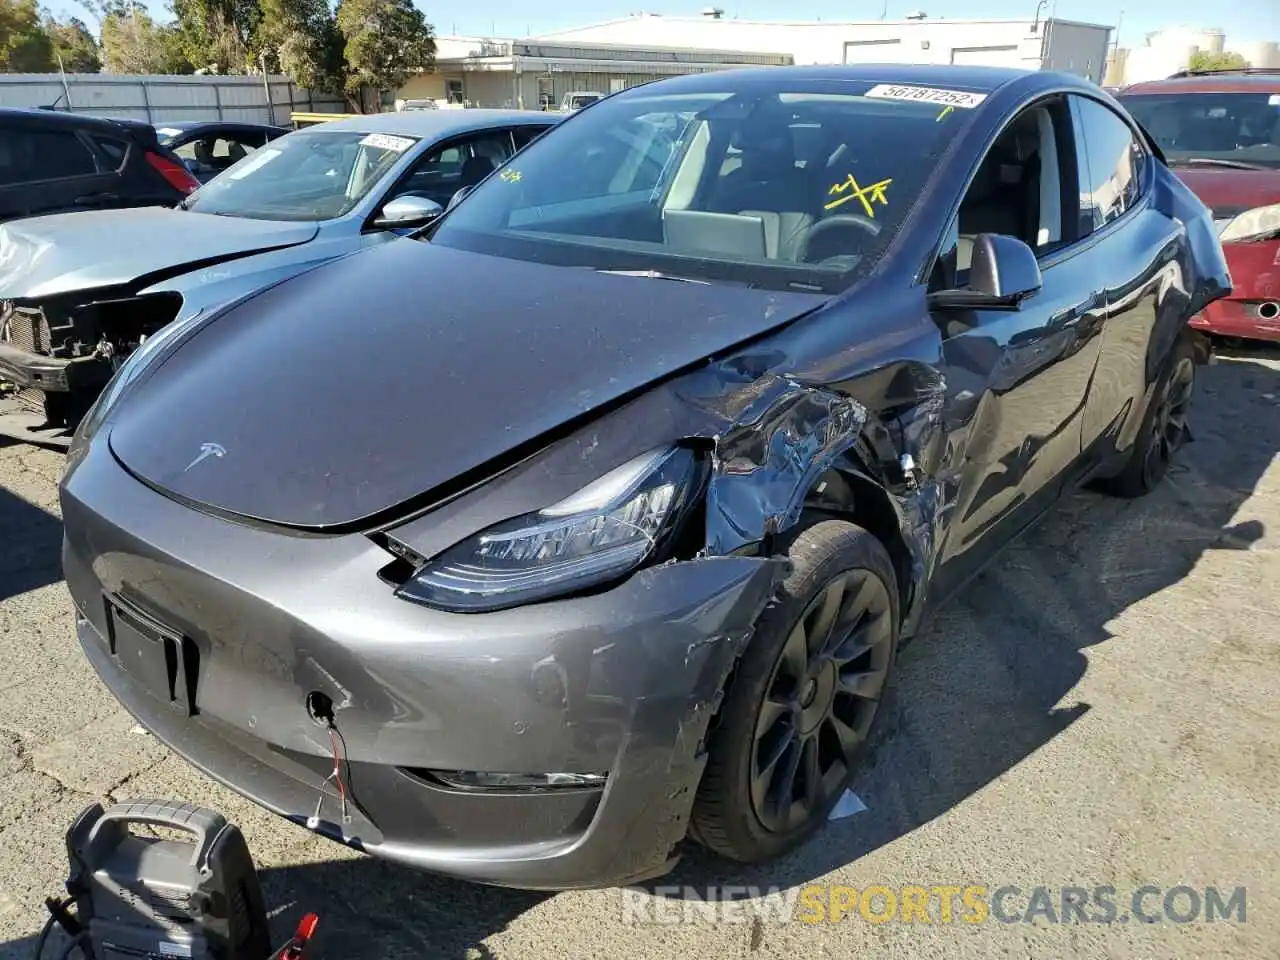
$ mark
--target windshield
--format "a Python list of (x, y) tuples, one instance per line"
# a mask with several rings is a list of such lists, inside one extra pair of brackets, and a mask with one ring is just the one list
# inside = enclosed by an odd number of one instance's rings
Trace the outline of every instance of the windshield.
[(343, 216), (355, 207), (415, 143), (417, 138), (380, 134), (310, 129), (288, 134), (249, 154), (190, 196), (184, 207), (198, 212), (257, 219), (300, 221), (319, 221)]
[(432, 242), (510, 258), (605, 270), (654, 271), (668, 277), (740, 283), (777, 289), (840, 290), (871, 269), (892, 241), (944, 149), (971, 115), (980, 95), (843, 81), (763, 81), (720, 89), (710, 77), (703, 91), (662, 93), (659, 86), (605, 99), (543, 136), (477, 188), (429, 234)]
[(1230, 93), (1177, 93), (1121, 96), (1120, 101), (1159, 145), (1171, 163), (1204, 160), (1226, 161), (1280, 169), (1280, 94), (1264, 92), (1234, 92)]

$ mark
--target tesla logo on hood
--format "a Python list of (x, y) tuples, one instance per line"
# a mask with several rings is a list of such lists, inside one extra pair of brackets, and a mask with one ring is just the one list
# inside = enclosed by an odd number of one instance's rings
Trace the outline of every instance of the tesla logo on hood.
[(226, 449), (219, 444), (207, 442), (200, 445), (200, 452), (187, 466), (183, 472), (189, 471), (207, 459), (212, 458), (221, 458), (226, 455)]

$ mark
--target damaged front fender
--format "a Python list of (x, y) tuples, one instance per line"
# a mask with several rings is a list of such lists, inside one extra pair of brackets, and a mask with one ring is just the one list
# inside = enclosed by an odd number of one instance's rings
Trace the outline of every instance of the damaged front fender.
[[(730, 555), (788, 528), (798, 520), (807, 492), (842, 452), (851, 446), (867, 419), (867, 409), (849, 397), (821, 388), (812, 388), (786, 378), (770, 375), (741, 383), (741, 389), (730, 395), (735, 402), (727, 405), (717, 402), (723, 395), (686, 394), (687, 401), (712, 425), (721, 424), (711, 437), (711, 474), (706, 493), (706, 525), (705, 552), (710, 555)], [(732, 375), (732, 367), (725, 366), (726, 377)], [(694, 389), (707, 384), (705, 377)]]
[[(920, 359), (929, 349), (904, 343), (901, 356), (873, 363), (852, 355), (848, 366), (817, 371), (800, 368), (803, 353), (753, 352), (750, 348), (664, 383), (506, 470), (466, 494), (372, 533), (397, 556), (430, 560), (461, 541), (505, 520), (534, 513), (571, 495), (641, 452), (675, 442), (690, 443), (704, 451), (707, 467), (699, 532), (684, 538), (675, 558), (772, 555), (774, 538), (795, 526), (808, 505), (844, 515), (884, 541), (895, 561), (904, 608), (911, 606), (931, 565), (944, 483), (942, 429), (943, 380), (935, 368)], [(824, 477), (839, 475), (848, 482), (824, 485)], [(787, 374), (775, 372), (784, 359), (791, 362)]]

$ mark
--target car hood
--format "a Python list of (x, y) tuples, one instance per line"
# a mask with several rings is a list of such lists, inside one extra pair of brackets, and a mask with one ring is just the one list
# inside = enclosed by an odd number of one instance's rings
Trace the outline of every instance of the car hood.
[(80, 290), (129, 283), (144, 277), (171, 275), (198, 265), (206, 265), (244, 255), (307, 242), (317, 234), (317, 224), (254, 220), (211, 215), (160, 207), (89, 211), (14, 220), (0, 226), (0, 299), (34, 299)]
[(354, 528), (409, 500), (488, 477), (498, 460), (530, 452), (563, 425), (675, 371), (783, 324), (827, 301), (824, 296), (614, 275), (491, 257), (406, 239), (324, 266), (266, 291), (206, 325), (151, 374), (116, 411), (109, 441), (117, 458), (138, 477), (182, 500), (257, 520), (313, 529)]
[(1205, 206), (1216, 212), (1237, 212), (1259, 206), (1280, 203), (1280, 170), (1272, 171), (1218, 168), (1197, 168), (1175, 167), (1174, 172), (1197, 196)]

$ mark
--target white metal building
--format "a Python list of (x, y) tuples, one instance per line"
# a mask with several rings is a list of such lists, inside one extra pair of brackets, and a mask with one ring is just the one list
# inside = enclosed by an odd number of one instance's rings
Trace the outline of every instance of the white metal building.
[(791, 55), (764, 50), (743, 51), (693, 48), (687, 45), (658, 46), (629, 43), (564, 42), (445, 37), (438, 38), (435, 71), (414, 77), (397, 92), (397, 100), (432, 99), (471, 106), (540, 109), (559, 104), (566, 93), (577, 91), (611, 93), (645, 82), (666, 77), (742, 67), (777, 66), (793, 64)]
[(898, 21), (784, 22), (725, 19), (721, 10), (711, 9), (706, 16), (672, 17), (646, 13), (543, 35), (536, 39), (561, 43), (628, 44), (694, 48), (701, 50), (775, 51), (790, 54), (798, 64), (888, 62), (977, 64), (1066, 71), (1102, 82), (1112, 27), (1059, 19), (955, 20), (925, 17)]

